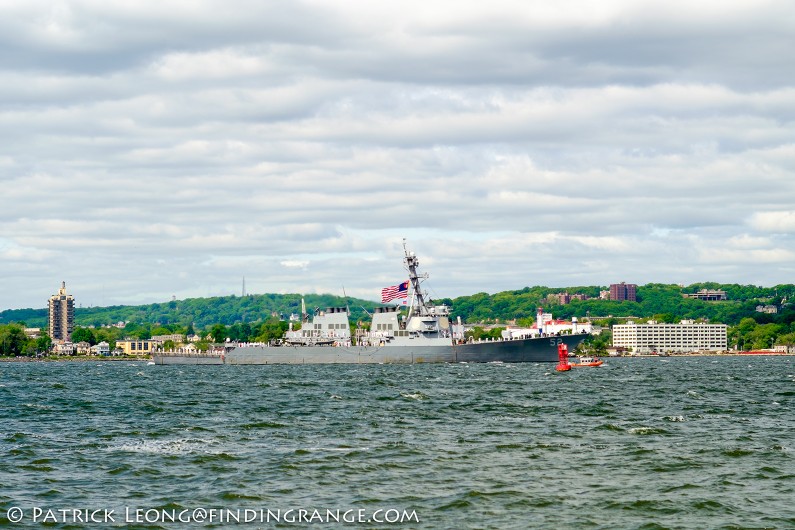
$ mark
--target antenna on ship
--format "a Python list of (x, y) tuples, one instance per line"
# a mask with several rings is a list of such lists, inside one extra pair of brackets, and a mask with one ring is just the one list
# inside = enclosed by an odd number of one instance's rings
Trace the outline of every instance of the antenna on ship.
[[(409, 273), (409, 281), (413, 292), (412, 301), (412, 305), (409, 309), (409, 315), (411, 315), (416, 302), (417, 311), (420, 316), (428, 315), (428, 311), (421, 288), (420, 281), (420, 277), (417, 272), (417, 268), (419, 264), (418, 259), (414, 253), (407, 250), (406, 241), (404, 237), (403, 242), (405, 256), (404, 261)], [(421, 278), (428, 278), (425, 274)]]
[(345, 290), (344, 286), (342, 286), (343, 294), (346, 304), (346, 311), (349, 315), (350, 314), (350, 310), (349, 303)]

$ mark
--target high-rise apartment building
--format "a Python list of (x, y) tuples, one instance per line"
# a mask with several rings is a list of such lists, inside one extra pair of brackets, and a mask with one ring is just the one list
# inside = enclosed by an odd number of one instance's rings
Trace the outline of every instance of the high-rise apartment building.
[(636, 301), (636, 296), (637, 284), (627, 284), (623, 282), (619, 284), (610, 284), (610, 300), (625, 301)]
[(70, 341), (74, 325), (74, 296), (66, 294), (65, 281), (62, 285), (57, 294), (50, 297), (48, 306), (49, 314), (49, 334), (53, 341)]

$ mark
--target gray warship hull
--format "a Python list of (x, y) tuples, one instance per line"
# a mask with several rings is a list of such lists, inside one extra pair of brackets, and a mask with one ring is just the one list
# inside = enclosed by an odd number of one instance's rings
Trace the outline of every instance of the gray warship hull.
[(509, 363), (532, 362), (558, 362), (558, 344), (565, 344), (571, 352), (589, 335), (584, 334), (549, 336), (510, 340), (500, 340), (454, 344), (450, 341), (446, 345), (434, 344), (367, 346), (235, 346), (227, 348), (224, 354), (206, 355), (171, 353), (158, 353), (152, 356), (156, 365), (223, 365), (310, 364), (409, 364), (432, 363), (477, 363), (500, 362)]
[(170, 365), (226, 364), (231, 365), (302, 364), (385, 364), (523, 362), (558, 362), (558, 346), (565, 345), (571, 352), (589, 335), (577, 332), (573, 321), (572, 334), (551, 333), (541, 321), (540, 309), (536, 329), (517, 337), (503, 334), (500, 340), (478, 341), (465, 340), (464, 327), (459, 319), (457, 325), (451, 322), (449, 307), (434, 304), (421, 288), (421, 280), (428, 278), (418, 273), (419, 261), (415, 254), (407, 250), (404, 239), (404, 263), (408, 276), (408, 281), (382, 289), (382, 305), (398, 298), (406, 298), (408, 302), (405, 313), (397, 306), (375, 307), (369, 327), (356, 326), (356, 337), (352, 336), (348, 307), (330, 307), (323, 311), (317, 310), (310, 322), (302, 300), (301, 304), (303, 319), (299, 329), (290, 328), (275, 345), (227, 344), (223, 353), (206, 355), (154, 352), (153, 357), (155, 364)]

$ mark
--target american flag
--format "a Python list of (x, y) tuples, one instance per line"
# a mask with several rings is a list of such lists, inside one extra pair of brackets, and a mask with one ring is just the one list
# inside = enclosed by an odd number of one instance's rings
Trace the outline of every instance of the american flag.
[(400, 284), (383, 288), (381, 292), (381, 303), (386, 303), (397, 298), (407, 298), (408, 294), (409, 282), (408, 280)]

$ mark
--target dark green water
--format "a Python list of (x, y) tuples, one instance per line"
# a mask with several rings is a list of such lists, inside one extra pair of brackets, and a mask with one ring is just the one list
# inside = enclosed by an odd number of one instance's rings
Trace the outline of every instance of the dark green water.
[[(126, 522), (125, 509), (134, 517), (146, 510), (218, 509), (225, 510), (364, 510), (366, 518), (378, 509), (414, 512), (419, 522), (358, 524), (359, 528), (795, 528), (795, 357), (611, 359), (602, 367), (557, 374), (550, 364), (498, 365), (160, 367), (140, 362), (0, 363), (0, 527), (39, 527), (47, 509), (112, 510), (116, 527), (143, 528), (306, 527), (305, 523), (140, 523)], [(114, 522), (82, 523), (72, 515), (57, 518), (56, 528), (106, 528)], [(8, 522), (11, 507), (22, 507), (22, 522)], [(333, 522), (313, 526), (333, 528), (347, 525)], [(44, 510), (36, 523), (33, 510)]]

